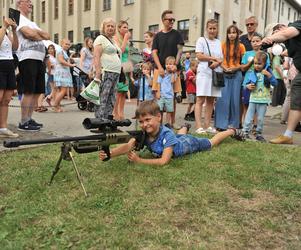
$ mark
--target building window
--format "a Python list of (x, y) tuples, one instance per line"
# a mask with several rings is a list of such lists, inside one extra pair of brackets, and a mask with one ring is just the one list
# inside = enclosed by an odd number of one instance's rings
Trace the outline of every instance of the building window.
[(153, 25), (150, 25), (148, 28), (148, 30), (154, 33), (157, 33), (159, 30), (159, 25), (157, 24)]
[(288, 20), (290, 20), (291, 10), (291, 8), (288, 8)]
[(262, 6), (261, 7), (261, 17), (264, 18), (265, 14), (264, 16), (265, 6), (265, 1), (263, 0), (261, 2)]
[(134, 2), (134, 0), (124, 0), (124, 5), (127, 5), (135, 3)]
[(59, 44), (59, 35), (60, 34), (56, 33), (54, 35), (54, 43)]
[(58, 19), (59, 11), (59, 7), (58, 0), (54, 0), (54, 19)]
[(234, 3), (239, 4), (239, 1), (238, 0), (234, 0)]
[(233, 25), (237, 25), (237, 22), (233, 20), (232, 23)]
[(11, 0), (11, 4), (15, 3), (14, 2), (14, 0)]
[(84, 11), (88, 11), (91, 10), (91, 0), (84, 0)]
[(91, 37), (91, 31), (90, 27), (85, 27), (83, 31), (84, 35), (84, 38), (89, 37)]
[(214, 13), (214, 18), (219, 24), (220, 14), (216, 12), (214, 12)]
[(73, 15), (74, 7), (74, 0), (68, 0), (68, 15)]
[(188, 20), (184, 20), (178, 21), (178, 30), (181, 34), (184, 41), (188, 41), (189, 39), (189, 20), (187, 19)]
[(252, 12), (253, 1), (251, 0), (249, 0), (249, 11)]
[(110, 10), (111, 8), (111, 0), (103, 0), (103, 11)]
[(274, 11), (278, 10), (277, 9), (277, 0), (274, 0)]
[(296, 21), (297, 14), (296, 16), (296, 14), (298, 13), (294, 12), (294, 21)]
[(41, 6), (41, 16), (42, 14), (41, 18), (41, 22), (44, 23), (45, 23), (46, 18), (45, 9), (45, 1), (42, 1)]
[(282, 2), (281, 9), (281, 14), (283, 17), (284, 13), (284, 2)]
[(71, 43), (73, 43), (73, 31), (71, 30), (72, 31), (68, 31), (68, 38)]

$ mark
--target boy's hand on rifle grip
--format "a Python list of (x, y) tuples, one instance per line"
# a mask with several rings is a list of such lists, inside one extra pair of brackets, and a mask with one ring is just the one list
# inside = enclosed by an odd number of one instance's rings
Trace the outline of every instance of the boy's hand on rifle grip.
[(137, 163), (139, 162), (140, 158), (136, 153), (135, 151), (131, 151), (129, 152), (128, 153), (128, 160), (132, 162)]
[(99, 159), (103, 161), (103, 160), (107, 158), (109, 156), (104, 152), (106, 151), (101, 150), (99, 153)]

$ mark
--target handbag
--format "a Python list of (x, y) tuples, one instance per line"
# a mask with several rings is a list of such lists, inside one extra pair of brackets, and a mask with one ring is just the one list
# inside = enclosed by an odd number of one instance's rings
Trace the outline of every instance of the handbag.
[(100, 89), (100, 85), (103, 83), (99, 83), (94, 80), (79, 94), (88, 101), (93, 103), (97, 105), (100, 105), (100, 99), (99, 95)]
[[(215, 87), (220, 88), (225, 87), (224, 80), (224, 76), (223, 72), (216, 72), (216, 71), (212, 69), (212, 85)], [(210, 50), (209, 45), (205, 37), (204, 38), (206, 42), (209, 54), (211, 57), (211, 53)], [(209, 67), (209, 62), (208, 65)]]

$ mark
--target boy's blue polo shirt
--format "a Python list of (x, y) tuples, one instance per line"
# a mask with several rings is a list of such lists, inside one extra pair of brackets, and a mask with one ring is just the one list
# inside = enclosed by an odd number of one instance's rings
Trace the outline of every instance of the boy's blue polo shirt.
[(168, 147), (173, 147), (173, 156), (177, 157), (192, 153), (197, 152), (203, 151), (211, 149), (211, 145), (210, 141), (206, 138), (198, 138), (188, 134), (182, 135), (177, 135), (170, 129), (164, 126), (160, 126), (160, 130), (158, 135), (156, 139), (152, 142), (146, 141), (146, 145), (148, 149), (152, 152), (154, 156), (158, 157), (162, 156), (164, 149)]

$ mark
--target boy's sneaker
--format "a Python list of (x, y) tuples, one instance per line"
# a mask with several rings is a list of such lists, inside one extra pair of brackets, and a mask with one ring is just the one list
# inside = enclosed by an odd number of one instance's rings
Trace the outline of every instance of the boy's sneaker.
[(239, 141), (245, 141), (246, 137), (245, 139), (245, 135), (249, 135), (248, 134), (244, 134), (244, 132), (240, 129), (233, 129), (234, 131), (234, 133), (231, 137)]
[(264, 142), (262, 143), (266, 142), (265, 138), (261, 135), (256, 135), (255, 139), (257, 140), (255, 141), (262, 142)]
[(43, 124), (41, 123), (36, 122), (34, 119), (30, 119), (29, 122), (30, 124), (41, 128), (43, 127)]
[(18, 130), (25, 131), (39, 131), (40, 129), (40, 127), (38, 126), (36, 126), (32, 124), (28, 121), (27, 122), (23, 124), (19, 123)]
[(248, 133), (244, 133), (244, 135), (243, 135), (245, 139), (246, 140), (251, 141), (249, 140), (253, 140), (252, 139)]

